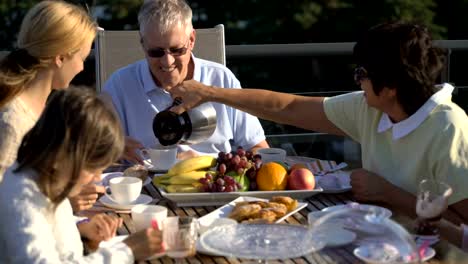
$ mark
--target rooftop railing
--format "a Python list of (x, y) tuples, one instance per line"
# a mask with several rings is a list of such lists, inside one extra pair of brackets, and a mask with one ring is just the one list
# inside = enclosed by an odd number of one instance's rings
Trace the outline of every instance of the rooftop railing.
[[(344, 160), (353, 164), (359, 163), (360, 149), (356, 143), (350, 140), (320, 133), (290, 133), (286, 134), (272, 134), (267, 136), (270, 145), (281, 147), (287, 150), (290, 155), (298, 155), (311, 156), (326, 159), (331, 159)], [(344, 42), (340, 43), (314, 43), (292, 44), (267, 44), (245, 45), (226, 45), (226, 56), (229, 63), (230, 58), (234, 60), (240, 59), (271, 58), (305, 57), (346, 56), (351, 56), (355, 42)], [(446, 82), (452, 82), (452, 61), (454, 52), (463, 51), (468, 51), (468, 40), (437, 40), (433, 42), (440, 47), (446, 49), (447, 55), (446, 67), (441, 77), (441, 81)], [(328, 96), (344, 92), (342, 91), (323, 90), (319, 92), (300, 92), (297, 94), (311, 95)], [(457, 83), (455, 94), (461, 89), (468, 92), (468, 87), (467, 83)], [(457, 96), (465, 98), (468, 103), (468, 93)], [(7, 51), (0, 51), (0, 58), (9, 52)], [(90, 58), (94, 57), (92, 52)]]
[[(273, 134), (267, 135), (267, 139), (270, 145), (286, 149), (290, 155), (301, 155), (327, 159), (343, 160), (349, 163), (354, 167), (360, 167), (360, 147), (355, 141), (321, 133), (289, 133), (287, 134)], [(256, 58), (274, 58), (295, 57), (351, 56), (355, 42), (344, 42), (342, 43), (315, 43), (293, 44), (274, 44), (252, 45), (226, 45), (226, 54), (227, 60), (234, 59), (248, 60)], [(463, 51), (468, 51), (468, 40), (436, 40), (433, 44), (446, 50), (447, 57), (446, 66), (440, 78), (442, 82), (451, 82), (452, 58), (454, 52)], [(298, 93), (305, 95), (311, 95), (328, 96), (336, 94), (338, 91), (331, 91), (309, 92), (310, 91)], [(464, 89), (468, 91), (466, 83), (461, 85), (457, 82), (455, 94), (457, 94), (459, 89)]]

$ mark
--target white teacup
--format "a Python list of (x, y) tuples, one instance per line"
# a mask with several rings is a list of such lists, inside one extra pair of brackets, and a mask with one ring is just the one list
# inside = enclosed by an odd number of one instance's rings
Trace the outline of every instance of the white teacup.
[(142, 152), (145, 156), (149, 157), (154, 168), (162, 170), (167, 170), (173, 166), (176, 163), (177, 159), (177, 148), (153, 148), (149, 149), (143, 149)]
[[(142, 180), (138, 178), (134, 177), (127, 177), (123, 176), (121, 177), (116, 177), (109, 180), (109, 185), (106, 189), (105, 195), (110, 199), (115, 202), (119, 204), (129, 204), (135, 201), (140, 195), (142, 187)], [(108, 190), (109, 188), (112, 194), (108, 194)]]
[(157, 222), (159, 228), (161, 231), (163, 226), (163, 222), (167, 217), (167, 213), (168, 211), (166, 207), (157, 205), (136, 205), (131, 210), (131, 214), (135, 227), (137, 231), (145, 229), (152, 226), (151, 223), (153, 219)]
[(286, 151), (280, 148), (262, 148), (257, 150), (257, 154), (260, 154), (262, 158), (262, 162), (263, 164), (274, 161), (284, 162), (286, 157)]

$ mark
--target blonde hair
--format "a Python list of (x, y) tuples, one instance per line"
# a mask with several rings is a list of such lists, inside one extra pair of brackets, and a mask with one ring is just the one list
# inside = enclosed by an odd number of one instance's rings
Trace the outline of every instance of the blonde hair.
[(96, 34), (96, 24), (86, 12), (83, 8), (61, 1), (42, 1), (31, 8), (23, 19), (18, 37), (17, 45), (18, 49), (13, 51), (3, 59), (0, 65), (0, 109), (22, 91), (27, 84), (35, 78), (39, 69), (48, 67), (52, 63), (55, 56), (60, 55), (71, 55), (79, 51), (80, 47), (85, 43), (93, 40)]
[(139, 11), (138, 18), (140, 29), (140, 33), (144, 35), (146, 28), (153, 23), (160, 31), (163, 34), (175, 27), (181, 27), (185, 29), (188, 36), (192, 32), (193, 28), (192, 23), (192, 10), (185, 0), (145, 0)]
[(94, 170), (109, 166), (122, 155), (124, 147), (124, 134), (118, 119), (110, 108), (100, 99), (96, 95), (93, 90), (71, 88), (64, 90), (58, 90), (52, 93), (45, 109), (37, 123), (24, 137), (18, 151), (18, 165), (16, 172), (25, 169), (32, 169), (38, 173), (37, 183), (42, 192), (56, 205), (65, 199), (81, 177), (80, 175), (83, 170)]

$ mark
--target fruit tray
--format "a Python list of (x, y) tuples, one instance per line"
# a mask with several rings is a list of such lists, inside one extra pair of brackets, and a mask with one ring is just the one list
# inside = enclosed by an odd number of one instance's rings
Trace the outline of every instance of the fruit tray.
[(275, 196), (288, 196), (295, 199), (300, 200), (304, 200), (304, 199), (322, 192), (324, 190), (320, 187), (316, 186), (316, 188), (312, 190), (295, 190), (273, 191), (257, 191), (235, 192), (218, 192), (210, 193), (206, 192), (194, 193), (167, 193), (162, 188), (158, 188), (162, 196), (174, 202), (179, 206), (212, 206), (223, 205), (239, 197), (246, 196), (254, 197), (258, 198), (269, 199)]

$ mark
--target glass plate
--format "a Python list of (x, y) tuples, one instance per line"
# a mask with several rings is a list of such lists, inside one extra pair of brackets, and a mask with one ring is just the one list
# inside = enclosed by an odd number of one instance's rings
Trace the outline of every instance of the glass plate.
[(236, 225), (228, 225), (218, 226), (205, 232), (200, 238), (201, 245), (208, 250), (216, 254), (231, 257), (236, 257), (250, 259), (284, 259), (301, 257), (323, 247), (322, 242), (313, 239), (313, 236), (309, 233), (309, 229), (303, 226), (298, 225), (276, 224), (240, 224)]

